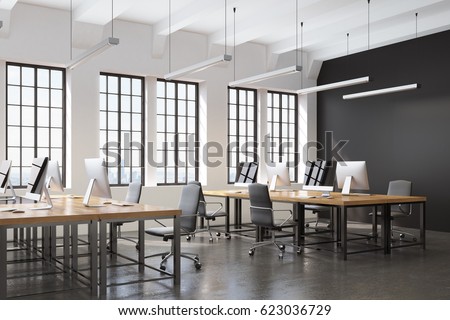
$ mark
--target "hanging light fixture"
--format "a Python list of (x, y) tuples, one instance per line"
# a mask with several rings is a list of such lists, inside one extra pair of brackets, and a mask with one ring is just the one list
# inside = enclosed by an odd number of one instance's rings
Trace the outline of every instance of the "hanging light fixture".
[[(409, 84), (380, 89), (362, 92), (344, 95), (343, 96), (343, 100), (347, 100), (366, 97), (387, 94), (400, 92), (413, 90), (417, 89), (421, 87), (419, 83), (412, 83), (414, 84)], [(368, 26), (369, 40), (370, 38), (370, 31), (369, 27), (370, 21), (370, 0), (368, 0)], [(417, 18), (418, 14), (416, 12), (416, 40), (417, 38)]]
[(234, 87), (241, 86), (246, 84), (250, 84), (262, 81), (281, 76), (283, 76), (303, 71), (302, 70), (302, 66), (298, 66), (298, 0), (296, 0), (296, 58), (295, 65), (285, 68), (268, 72), (261, 74), (233, 81), (229, 83), (229, 87)]
[[(217, 56), (187, 67), (171, 72), (170, 62), (169, 63), (169, 73), (163, 76), (165, 80), (173, 80), (184, 76), (192, 73), (201, 71), (213, 66), (224, 62), (228, 62), (232, 60), (232, 56), (227, 53), (227, 0), (225, 0), (225, 51), (223, 55)], [(171, 38), (170, 40), (171, 34), (171, 25), (170, 18), (171, 14), (169, 11), (169, 61), (171, 58), (170, 46)]]
[[(105, 39), (96, 45), (92, 47), (79, 56), (66, 67), (71, 70), (82, 64), (105, 51), (110, 48), (119, 44), (119, 39), (114, 37), (114, 5), (113, 0), (111, 2), (111, 36)], [(72, 0), (71, 2), (71, 41), (72, 39)], [(72, 47), (71, 48), (71, 59), (72, 57)], [(70, 45), (72, 46), (72, 40)]]
[[(316, 86), (307, 88), (303, 88), (297, 91), (296, 93), (302, 95), (323, 91), (346, 87), (361, 84), (366, 83), (370, 81), (370, 77), (368, 76), (363, 76), (365, 77), (361, 77), (353, 79), (336, 82), (323, 85)], [(349, 54), (349, 33), (347, 33), (347, 57)], [(303, 40), (303, 35), (302, 38)]]

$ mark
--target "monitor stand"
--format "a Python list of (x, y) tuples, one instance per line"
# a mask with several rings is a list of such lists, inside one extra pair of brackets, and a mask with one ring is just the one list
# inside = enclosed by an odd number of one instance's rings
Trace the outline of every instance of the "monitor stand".
[(341, 193), (344, 195), (350, 195), (351, 185), (352, 180), (352, 176), (347, 176), (345, 179), (342, 189)]
[(96, 205), (89, 204), (93, 189), (96, 182), (96, 179), (90, 179), (85, 195), (83, 199), (83, 205), (87, 207), (102, 207), (105, 206), (100, 204)]
[(14, 204), (16, 201), (16, 196), (17, 198), (13, 185), (11, 183), (10, 179), (8, 179), (8, 187), (11, 191), (12, 194), (9, 196), (1, 196), (0, 199), (2, 201), (13, 201)]
[(278, 175), (274, 175), (272, 178), (272, 179), (269, 186), (269, 191), (277, 191), (276, 188), (277, 183), (279, 178)]
[[(44, 196), (46, 200), (46, 206), (40, 207), (35, 207), (29, 209), (31, 210), (48, 210), (52, 209), (53, 205), (47, 188), (45, 184), (44, 183), (43, 190)], [(41, 200), (37, 198), (41, 196), (36, 197), (33, 194), (27, 193), (26, 197), (34, 200), (39, 201)]]

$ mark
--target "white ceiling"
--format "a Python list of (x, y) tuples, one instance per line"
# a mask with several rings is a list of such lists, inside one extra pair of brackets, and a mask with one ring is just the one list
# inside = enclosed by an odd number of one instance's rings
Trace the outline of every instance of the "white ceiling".
[[(207, 35), (210, 45), (223, 45), (225, 41), (225, 12), (227, 16), (227, 44), (232, 46), (235, 34), (236, 45), (251, 42), (266, 45), (269, 53), (279, 54), (291, 51), (298, 47), (309, 53), (314, 59), (325, 60), (347, 54), (347, 42), (350, 53), (366, 50), (369, 44), (371, 48), (414, 38), (416, 34), (416, 12), (418, 13), (417, 28), (419, 36), (450, 29), (450, 0), (370, 0), (370, 24), (368, 0), (171, 0), (170, 29), (169, 25), (169, 0), (72, 0), (72, 13), (75, 22), (102, 25), (109, 24), (112, 16), (116, 19), (153, 25), (154, 35), (167, 36), (169, 32), (183, 30)], [(0, 9), (11, 10), (19, 3), (46, 7), (69, 11), (71, 7), (71, 0), (0, 0)], [(300, 20), (304, 22), (302, 42), (301, 28), (295, 27)], [(368, 37), (368, 26), (370, 26), (370, 41)], [(235, 32), (233, 25), (234, 17), (236, 21)], [(232, 14), (235, 6), (236, 14)]]

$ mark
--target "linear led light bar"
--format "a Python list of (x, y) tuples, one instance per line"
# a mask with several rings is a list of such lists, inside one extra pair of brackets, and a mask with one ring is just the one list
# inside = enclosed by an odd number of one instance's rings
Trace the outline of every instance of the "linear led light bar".
[(171, 72), (165, 75), (164, 74), (164, 79), (167, 80), (173, 80), (181, 77), (191, 73), (198, 72), (223, 62), (228, 62), (232, 60), (232, 56), (227, 54), (224, 54), (201, 62), (181, 69)]
[(301, 72), (303, 67), (296, 65), (273, 71), (242, 79), (231, 82), (229, 84), (230, 87), (235, 87), (240, 86), (245, 84), (249, 84), (277, 77), (294, 73)]
[(393, 87), (375, 90), (362, 92), (351, 94), (343, 95), (343, 99), (346, 100), (359, 98), (378, 95), (393, 93), (404, 91), (413, 90), (420, 88), (420, 85), (416, 83), (412, 84), (411, 84)]
[(302, 95), (317, 92), (345, 87), (360, 84), (366, 83), (370, 81), (370, 76), (365, 76), (367, 77), (362, 77), (333, 83), (306, 88), (298, 90), (297, 93)]
[(71, 70), (75, 68), (79, 65), (86, 62), (86, 61), (103, 52), (109, 48), (111, 47), (119, 44), (119, 38), (109, 37), (92, 47), (86, 51), (70, 63), (67, 68), (71, 69)]

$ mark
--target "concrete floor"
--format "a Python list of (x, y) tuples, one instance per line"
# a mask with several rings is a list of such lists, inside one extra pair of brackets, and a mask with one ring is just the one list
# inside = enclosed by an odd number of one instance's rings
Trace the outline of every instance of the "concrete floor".
[[(341, 260), (338, 255), (323, 248), (305, 248), (300, 257), (288, 248), (283, 260), (279, 260), (275, 247), (266, 247), (258, 249), (253, 257), (248, 256), (248, 250), (252, 242), (250, 238), (234, 235), (230, 241), (220, 237), (210, 244), (206, 233), (201, 233), (189, 242), (182, 240), (182, 251), (197, 252), (200, 256), (203, 267), (197, 271), (190, 260), (182, 259), (182, 271), (181, 286), (174, 291), (171, 280), (163, 280), (108, 288), (107, 299), (155, 299), (160, 300), (183, 299), (219, 299), (223, 300), (236, 299), (385, 299), (450, 299), (450, 233), (443, 233), (428, 231), (427, 236), (427, 250), (417, 247), (396, 249), (389, 255), (384, 255), (382, 251), (351, 255), (347, 261)], [(55, 269), (40, 261), (35, 262), (8, 264), (8, 296), (13, 298), (19, 294), (27, 294), (20, 299), (92, 299), (89, 290), (70, 277), (65, 277), (60, 273), (43, 276), (23, 277), (23, 275), (37, 273), (44, 269), (51, 272)], [(144, 274), (137, 274), (135, 265), (108, 269), (109, 281), (135, 280), (154, 275), (159, 275), (157, 271), (146, 270)], [(146, 253), (163, 251), (168, 243), (146, 236)], [(118, 248), (120, 252), (138, 258), (133, 244), (121, 240)], [(24, 252), (10, 252), (7, 259), (23, 258)], [(160, 256), (146, 260), (148, 264), (159, 266)], [(88, 258), (80, 258), (80, 266), (88, 264)], [(124, 262), (120, 257), (110, 261), (111, 264)], [(45, 291), (67, 289), (56, 293), (41, 293)], [(172, 269), (169, 262), (168, 270)]]

